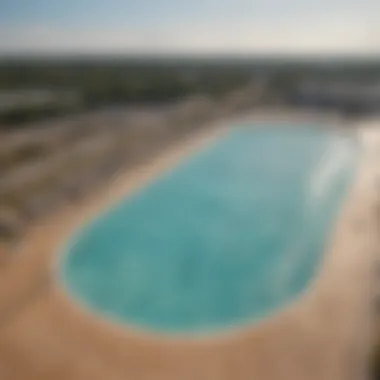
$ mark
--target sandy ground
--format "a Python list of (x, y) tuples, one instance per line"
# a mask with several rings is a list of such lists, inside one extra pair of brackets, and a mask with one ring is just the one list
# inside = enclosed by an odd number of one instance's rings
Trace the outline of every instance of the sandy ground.
[(159, 173), (171, 167), (183, 157), (226, 131), (225, 127), (210, 128), (191, 139), (178, 144), (153, 162), (140, 167), (132, 174), (117, 176), (112, 184), (80, 206), (67, 206), (62, 212), (31, 228), (18, 250), (17, 254), (0, 272), (0, 380), (87, 379), (169, 380), (173, 379), (222, 380), (288, 380), (306, 379), (317, 380), (364, 379), (366, 362), (372, 328), (372, 309), (374, 266), (378, 247), (375, 210), (373, 206), (377, 204), (379, 190), (376, 186), (375, 175), (380, 175), (379, 164), (380, 132), (367, 125), (360, 134), (367, 147), (361, 161), (356, 179), (343, 206), (318, 275), (309, 288), (295, 303), (269, 318), (252, 326), (214, 338), (194, 339), (168, 339), (162, 336), (141, 335), (129, 329), (112, 325), (85, 312), (65, 296), (54, 277), (54, 264), (60, 245), (78, 225), (127, 193), (141, 186)]

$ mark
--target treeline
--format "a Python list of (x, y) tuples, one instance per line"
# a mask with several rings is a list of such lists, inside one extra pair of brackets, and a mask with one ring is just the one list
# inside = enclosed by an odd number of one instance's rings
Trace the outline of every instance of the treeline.
[(48, 89), (57, 93), (69, 91), (77, 93), (77, 101), (68, 105), (57, 102), (51, 102), (43, 105), (33, 106), (22, 104), (8, 108), (0, 107), (0, 127), (21, 125), (27, 122), (83, 110), (111, 105), (168, 102), (185, 98), (192, 95), (201, 94), (214, 98), (222, 97), (227, 93), (255, 81), (265, 81), (269, 98), (290, 98), (298, 84), (304, 80), (312, 79), (323, 82), (334, 80), (361, 81), (372, 81), (380, 80), (380, 62), (356, 62), (336, 61), (308, 62), (293, 62), (282, 60), (202, 60), (124, 59), (120, 58), (108, 59), (91, 58), (81, 59), (56, 59), (3, 60), (0, 64), (0, 94), (8, 91), (28, 89)]
[(65, 113), (117, 104), (156, 103), (178, 100), (197, 94), (204, 94), (216, 98), (244, 85), (252, 79), (252, 71), (234, 66), (230, 67), (210, 65), (204, 65), (198, 66), (182, 64), (149, 62), (103, 62), (72, 62), (68, 61), (40, 62), (32, 61), (28, 62), (8, 62), (0, 65), (0, 92), (28, 89), (49, 89), (58, 94), (62, 91), (74, 91), (78, 95), (76, 104), (64, 105), (57, 102), (36, 106), (22, 104), (2, 109), (0, 113), (0, 122), (3, 126), (20, 124), (30, 121)]

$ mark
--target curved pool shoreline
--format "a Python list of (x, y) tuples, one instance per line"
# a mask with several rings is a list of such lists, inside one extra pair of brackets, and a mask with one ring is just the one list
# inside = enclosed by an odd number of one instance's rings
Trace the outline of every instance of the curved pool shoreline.
[[(152, 326), (142, 325), (127, 319), (122, 319), (111, 313), (100, 310), (99, 319), (105, 318), (110, 323), (114, 323), (121, 327), (125, 326), (129, 330), (138, 331), (143, 335), (151, 333), (158, 336), (173, 335), (174, 340), (176, 335), (182, 339), (187, 337), (192, 338), (196, 337), (205, 338), (208, 336), (227, 335), (231, 332), (241, 331), (262, 324), (267, 318), (271, 319), (282, 313), (283, 309), (287, 310), (292, 308), (302, 298), (308, 293), (310, 285), (314, 284), (314, 277), (318, 277), (318, 273), (327, 243), (326, 241), (321, 245), (319, 262), (312, 277), (308, 279), (306, 284), (300, 289), (290, 298), (281, 302), (279, 306), (275, 307), (259, 316), (253, 317), (246, 317), (232, 323), (228, 323), (224, 326), (209, 326), (205, 328), (191, 330), (187, 332), (180, 330), (171, 331), (152, 328)], [(96, 307), (83, 301), (83, 298), (75, 294), (75, 289), (71, 288), (65, 275), (60, 267), (58, 274), (65, 290), (75, 303), (83, 309), (90, 313), (91, 311), (96, 312)], [(99, 219), (104, 218), (126, 202), (134, 196), (129, 194), (120, 200), (112, 207), (99, 215), (94, 219), (86, 224), (74, 237), (71, 243), (75, 245), (75, 239), (86, 231), (88, 231)], [(298, 132), (308, 129), (316, 135), (328, 134), (330, 136), (341, 136), (340, 131), (328, 132), (319, 130), (316, 126), (308, 126), (304, 129), (302, 126), (296, 125), (291, 128)], [(256, 134), (261, 130), (268, 131), (268, 124), (264, 127), (257, 125), (251, 126), (246, 124), (243, 129), (252, 129)], [(183, 165), (183, 162), (176, 165), (175, 169), (171, 169), (163, 178), (167, 177), (174, 171), (186, 164), (188, 158)], [(338, 216), (334, 214), (332, 217), (332, 221), (329, 229), (333, 227)], [(340, 199), (337, 207), (345, 200), (346, 193), (350, 192), (346, 189), (343, 194), (344, 199)], [(284, 130), (282, 125), (280, 128), (272, 125), (269, 129)], [(142, 189), (144, 190), (156, 182), (154, 180)], [(190, 154), (190, 160), (195, 160), (196, 154)], [(66, 247), (65, 261), (66, 260), (70, 249)], [(201, 149), (201, 153), (210, 148), (207, 146)], [(217, 140), (226, 138), (224, 133), (223, 137), (217, 137)], [(213, 140), (209, 144), (214, 145), (218, 144)], [(232, 126), (229, 130), (231, 135), (231, 130), (236, 131)], [(325, 240), (330, 238), (328, 231)], [(62, 255), (61, 260), (58, 266), (62, 264)], [(351, 178), (355, 175), (352, 171)], [(345, 187), (350, 188), (349, 183)]]

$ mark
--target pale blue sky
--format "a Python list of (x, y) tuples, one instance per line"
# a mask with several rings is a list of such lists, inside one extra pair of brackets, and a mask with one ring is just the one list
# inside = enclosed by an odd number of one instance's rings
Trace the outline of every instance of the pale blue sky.
[(273, 53), (300, 54), (380, 54), (380, 0), (64, 0), (0, 0), (0, 54), (25, 52), (30, 53), (127, 53), (180, 54), (184, 53), (217, 54), (233, 53), (244, 54), (269, 54)]

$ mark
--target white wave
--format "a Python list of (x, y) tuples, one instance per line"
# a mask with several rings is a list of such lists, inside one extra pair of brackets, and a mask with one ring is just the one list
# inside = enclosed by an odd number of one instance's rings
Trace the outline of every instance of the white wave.
[(312, 174), (309, 185), (310, 185), (310, 193), (313, 200), (325, 197), (328, 193), (329, 190), (338, 176), (348, 164), (352, 155), (352, 150), (350, 144), (349, 145), (345, 139), (334, 139), (328, 145), (319, 163)]
[[(352, 146), (343, 139), (333, 139), (326, 147), (321, 159), (312, 173), (308, 184), (309, 188), (309, 196), (307, 197), (313, 212), (322, 210), (320, 202), (324, 199), (329, 196), (330, 191), (334, 186), (336, 180), (339, 180), (352, 159)], [(272, 288), (274, 297), (281, 299), (287, 295), (289, 283), (294, 275), (302, 266), (308, 252), (308, 246), (310, 243), (310, 238), (314, 231), (310, 225), (309, 227), (302, 227), (297, 235), (293, 237), (288, 247), (285, 248), (284, 253), (277, 264)], [(318, 215), (308, 215), (316, 218)]]

